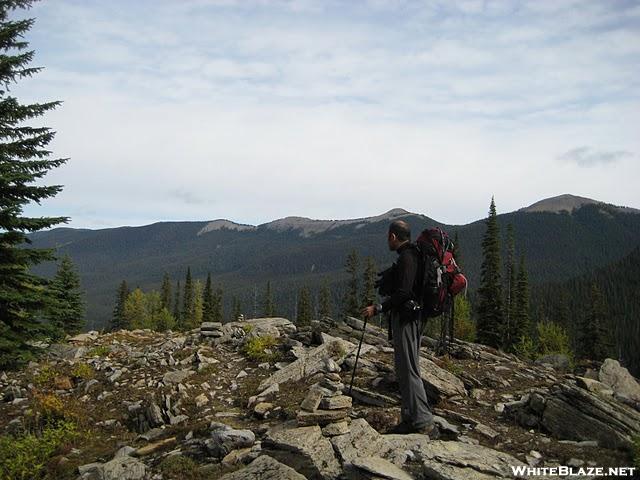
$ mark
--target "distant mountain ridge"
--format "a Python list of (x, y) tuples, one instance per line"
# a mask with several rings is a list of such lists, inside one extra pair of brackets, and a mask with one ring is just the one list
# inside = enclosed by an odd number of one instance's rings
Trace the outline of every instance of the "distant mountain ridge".
[(555, 213), (566, 212), (570, 213), (580, 208), (585, 205), (593, 205), (591, 204), (606, 205), (618, 209), (623, 212), (640, 214), (640, 210), (634, 208), (617, 206), (603, 202), (583, 197), (568, 194), (565, 194), (554, 197), (544, 199), (519, 210), (525, 212), (550, 212)]
[[(293, 318), (297, 291), (303, 285), (309, 286), (315, 296), (323, 283), (332, 286), (332, 306), (339, 309), (345, 286), (344, 261), (349, 251), (356, 249), (362, 257), (371, 255), (380, 269), (395, 261), (395, 254), (387, 249), (385, 235), (390, 220), (402, 218), (410, 224), (414, 236), (426, 227), (441, 226), (453, 236), (458, 233), (463, 265), (470, 280), (472, 293), (479, 284), (482, 238), (486, 229), (484, 218), (465, 225), (447, 225), (423, 215), (396, 208), (377, 216), (343, 220), (315, 220), (302, 217), (288, 217), (256, 226), (240, 224), (224, 219), (199, 222), (161, 222), (139, 227), (124, 227), (95, 230), (59, 228), (30, 235), (35, 247), (56, 247), (60, 254), (68, 253), (78, 267), (83, 287), (87, 293), (89, 326), (96, 329), (105, 324), (111, 314), (116, 287), (123, 278), (133, 287), (139, 286), (144, 289), (159, 288), (163, 274), (167, 271), (173, 282), (184, 279), (186, 268), (190, 266), (195, 279), (204, 279), (210, 271), (215, 284), (224, 284), (226, 312), (230, 312), (232, 296), (239, 297), (247, 316), (261, 313), (261, 295), (267, 280), (271, 280), (276, 302), (284, 315)], [(518, 255), (525, 252), (532, 283), (563, 280), (609, 264), (623, 257), (640, 244), (640, 215), (626, 213), (618, 207), (593, 201), (584, 203), (569, 214), (560, 214), (547, 211), (517, 211), (499, 215), (498, 220), (503, 237), (508, 223), (514, 224)], [(55, 264), (38, 266), (36, 273), (53, 275)]]

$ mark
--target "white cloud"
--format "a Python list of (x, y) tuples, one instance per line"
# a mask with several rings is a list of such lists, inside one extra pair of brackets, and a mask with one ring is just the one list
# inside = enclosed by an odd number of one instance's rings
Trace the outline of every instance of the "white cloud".
[[(640, 102), (636, 84), (640, 68), (640, 10), (589, 1), (545, 2), (429, 2), (373, 1), (367, 5), (353, 2), (159, 1), (88, 3), (64, 0), (41, 2), (33, 11), (38, 18), (29, 39), (46, 71), (14, 89), (24, 100), (64, 99), (65, 105), (44, 120), (58, 131), (54, 152), (72, 160), (47, 178), (66, 186), (43, 210), (72, 215), (74, 226), (133, 224), (162, 220), (227, 218), (246, 223), (259, 223), (290, 214), (334, 218), (376, 214), (397, 206), (424, 213), (442, 221), (462, 223), (484, 216), (492, 193), (502, 211), (516, 209), (546, 196), (569, 192), (621, 204), (640, 206), (632, 178), (637, 178), (640, 169), (631, 157), (622, 157), (596, 178), (580, 167), (609, 152), (640, 152), (636, 129)], [(587, 153), (573, 152), (573, 162), (557, 162), (558, 152), (568, 152), (578, 145), (591, 145)], [(447, 186), (453, 182), (464, 195), (448, 195)]]

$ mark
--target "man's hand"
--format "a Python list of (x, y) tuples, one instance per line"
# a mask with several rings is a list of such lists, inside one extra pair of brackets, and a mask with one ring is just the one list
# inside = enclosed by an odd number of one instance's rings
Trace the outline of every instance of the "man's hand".
[(365, 318), (369, 318), (373, 317), (376, 313), (376, 310), (374, 305), (369, 305), (362, 310), (361, 315)]

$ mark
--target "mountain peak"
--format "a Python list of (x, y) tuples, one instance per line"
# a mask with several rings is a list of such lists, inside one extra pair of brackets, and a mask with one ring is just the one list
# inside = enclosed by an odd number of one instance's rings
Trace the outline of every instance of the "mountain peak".
[(585, 205), (603, 203), (598, 201), (584, 197), (577, 196), (569, 194), (563, 194), (561, 195), (541, 200), (527, 207), (521, 209), (520, 211), (529, 212), (546, 212), (559, 213), (563, 211), (566, 211), (570, 213), (577, 209), (578, 209)]
[(628, 207), (624, 207), (608, 204), (604, 202), (569, 194), (564, 194), (557, 196), (541, 200), (529, 206), (518, 210), (524, 212), (544, 212), (559, 213), (565, 211), (570, 213), (586, 205), (596, 204), (603, 205), (609, 205), (619, 211), (627, 213), (640, 213), (640, 210)]

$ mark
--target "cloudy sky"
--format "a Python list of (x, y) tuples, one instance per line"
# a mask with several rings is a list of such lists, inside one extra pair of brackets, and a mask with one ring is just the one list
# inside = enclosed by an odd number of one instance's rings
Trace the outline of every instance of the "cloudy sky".
[(485, 216), (493, 194), (500, 212), (512, 211), (546, 197), (570, 193), (640, 209), (640, 3), (636, 1), (499, 1), (307, 0), (42, 0), (26, 15), (38, 18), (27, 39), (36, 51), (35, 64), (46, 70), (12, 89), (21, 101), (64, 100), (63, 106), (42, 120), (58, 132), (52, 150), (70, 162), (46, 176), (47, 182), (64, 184), (63, 193), (26, 213), (70, 216), (72, 227), (98, 228), (173, 220), (205, 220), (224, 218), (243, 223), (257, 224), (290, 215), (337, 219), (372, 216), (398, 206), (448, 223), (463, 224)]

